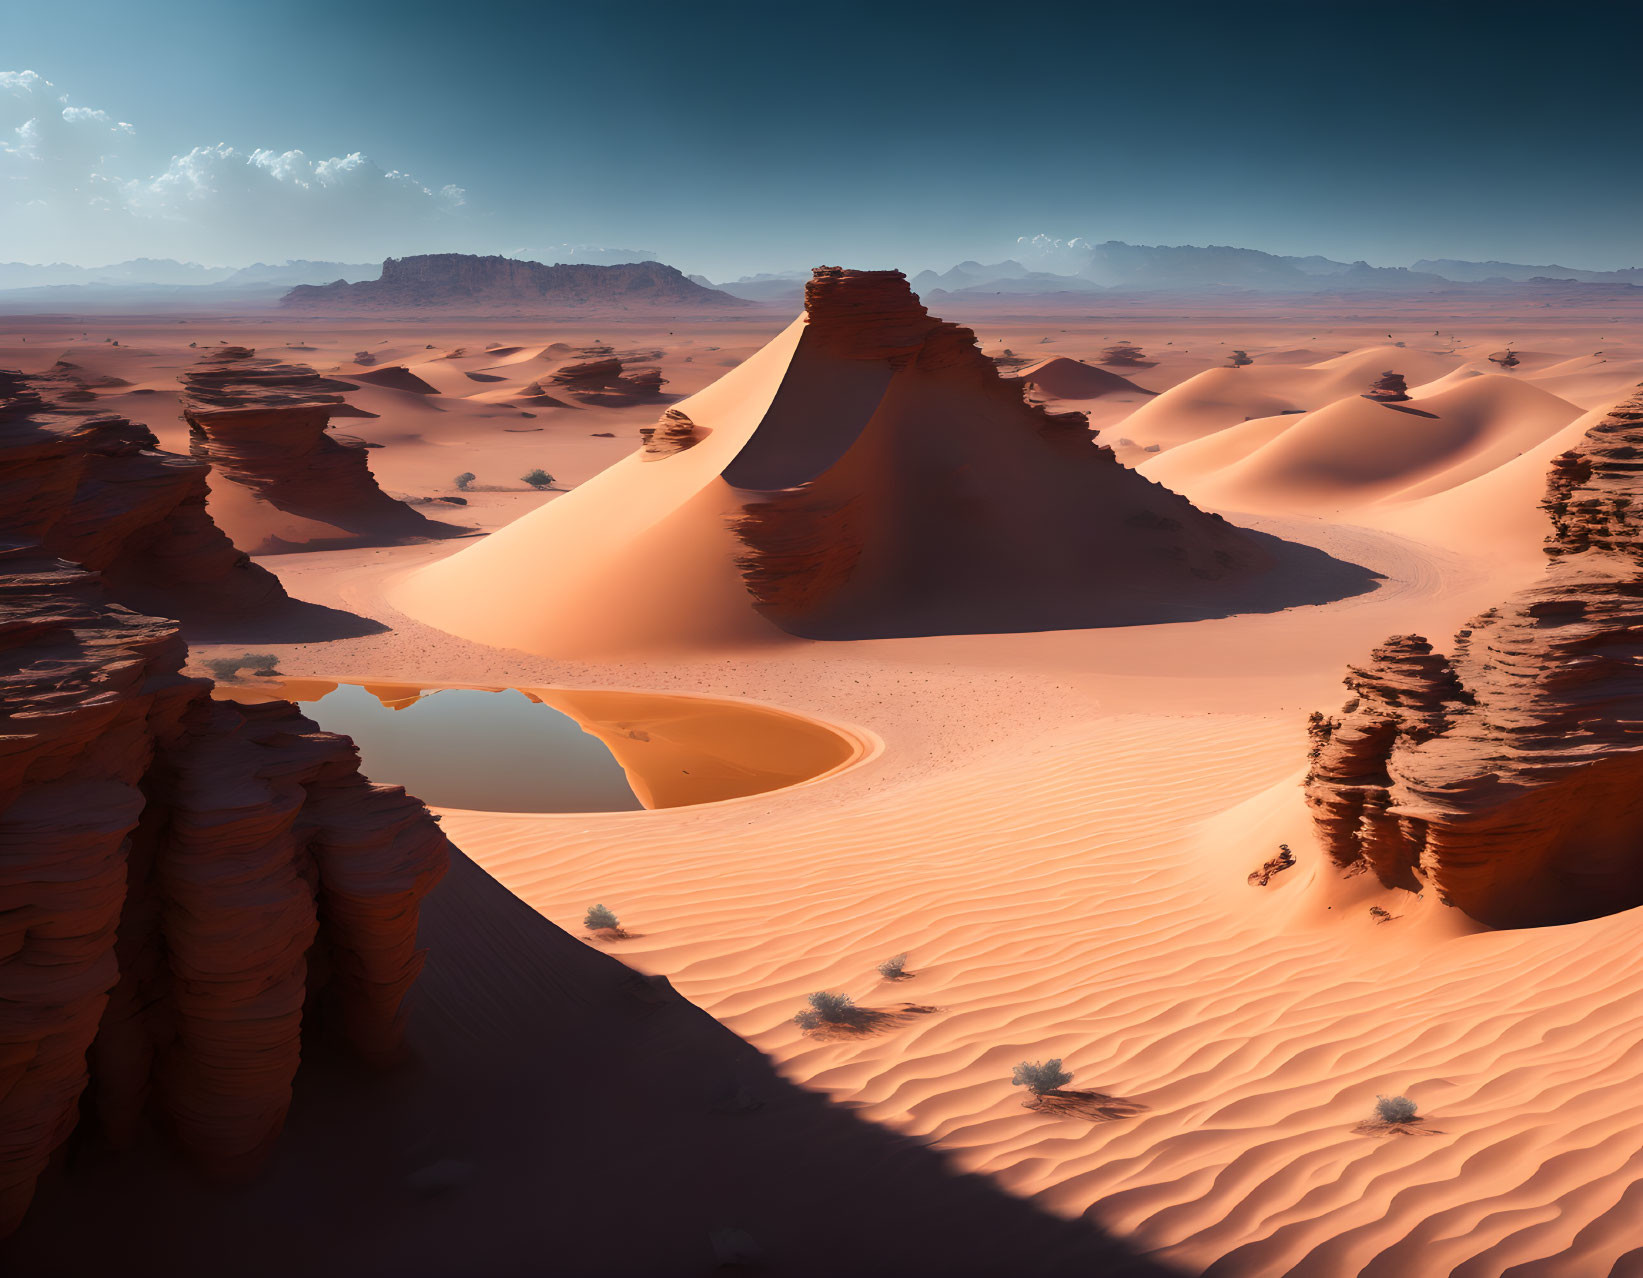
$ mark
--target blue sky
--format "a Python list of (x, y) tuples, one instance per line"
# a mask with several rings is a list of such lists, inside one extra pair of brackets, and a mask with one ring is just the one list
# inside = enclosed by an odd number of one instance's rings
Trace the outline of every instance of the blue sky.
[(913, 269), (1008, 256), (1016, 236), (1040, 234), (1149, 243), (1219, 243), (1392, 264), (1441, 255), (1605, 267), (1643, 264), (1643, 166), (1637, 163), (1643, 108), (1634, 73), (1643, 5), (1177, 3), (1168, 6), (908, 4), (606, 4), (238, 3), (0, 0), (0, 163), (0, 259), (99, 262), (146, 254), (232, 264), (297, 256), (360, 260), (437, 249), (543, 255), (564, 244), (641, 248), (713, 278), (832, 262)]

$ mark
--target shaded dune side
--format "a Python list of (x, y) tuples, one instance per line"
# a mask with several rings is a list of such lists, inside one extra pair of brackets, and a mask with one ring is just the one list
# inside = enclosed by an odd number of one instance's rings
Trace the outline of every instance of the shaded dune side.
[[(947, 1278), (996, 1278), (997, 1274), (1167, 1277), (1171, 1270), (1139, 1258), (1086, 1223), (1061, 1220), (1000, 1191), (985, 1178), (956, 1174), (940, 1156), (780, 1077), (766, 1058), (673, 992), (665, 978), (644, 977), (555, 928), (459, 855), (445, 883), (423, 908), (421, 937), (431, 957), (410, 998), (412, 1067), (381, 1087), (320, 1048), (305, 1067), (280, 1158), (257, 1184), (229, 1198), (209, 1195), (158, 1153), (142, 1180), (122, 1179), (117, 1159), (93, 1143), (42, 1197), (35, 1216), (0, 1252), (20, 1272), (91, 1272), (118, 1250), (169, 1274), (219, 1275), (224, 1256), (246, 1277), (309, 1271), (320, 1255), (325, 1271), (410, 1278), (540, 1273), (546, 1255), (556, 1272), (629, 1277), (716, 1272), (739, 1257), (762, 1273), (807, 1278), (940, 1274)], [(72, 1228), (90, 1212), (100, 1229)]]
[(750, 441), (723, 474), (745, 503), (733, 526), (748, 550), (737, 563), (760, 610), (791, 634), (830, 639), (1070, 628), (1181, 619), (1313, 602), (1369, 588), (1370, 575), (1318, 552), (1239, 530), (1117, 463), (1109, 449), (1095, 444), (1083, 414), (1052, 412), (1023, 398), (1021, 383), (1001, 378), (970, 330), (929, 317), (899, 273), (818, 268), (806, 294), (806, 324), (783, 384)]
[(1467, 624), (1444, 661), (1418, 636), (1394, 637), (1346, 680), (1355, 695), (1338, 717), (1315, 716), (1308, 798), (1329, 856), (1346, 871), (1368, 869), (1384, 884), (1416, 891), (1430, 883), (1444, 901), (1492, 927), (1538, 925), (1590, 918), (1643, 904), (1643, 531), (1636, 505), (1643, 497), (1643, 395), (1634, 395), (1592, 427), (1579, 447), (1554, 459), (1544, 506), (1552, 521), (1547, 576)]

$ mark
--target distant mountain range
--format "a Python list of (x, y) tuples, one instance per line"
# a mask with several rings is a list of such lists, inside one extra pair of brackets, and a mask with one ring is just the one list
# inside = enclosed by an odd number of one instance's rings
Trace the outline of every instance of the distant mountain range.
[(384, 260), (378, 278), (351, 283), (340, 280), (321, 286), (301, 285), (290, 290), (280, 302), (283, 307), (300, 310), (413, 310), (417, 309), (534, 310), (549, 308), (615, 308), (720, 309), (747, 306), (746, 300), (698, 284), (674, 268), (655, 261), (615, 265), (545, 264), (495, 256), (435, 254)]
[[(1009, 259), (989, 264), (968, 260), (941, 272), (926, 270), (914, 275), (910, 283), (921, 296), (994, 294), (1026, 297), (1058, 294), (1247, 292), (1323, 295), (1338, 293), (1412, 294), (1470, 290), (1469, 286), (1526, 286), (1541, 289), (1573, 283), (1643, 286), (1643, 268), (1603, 271), (1494, 262), (1424, 260), (1407, 267), (1375, 267), (1361, 261), (1348, 263), (1319, 256), (1284, 256), (1229, 246), (1144, 246), (1115, 241), (1100, 243), (1056, 243), (1050, 253), (1026, 242), (1023, 260)], [(751, 276), (715, 285), (728, 293), (755, 301), (789, 303), (801, 297), (807, 270)]]
[(99, 267), (79, 267), (60, 263), (45, 265), (0, 262), (0, 308), (10, 312), (55, 310), (91, 312), (136, 307), (174, 309), (272, 303), (295, 285), (374, 276), (377, 265), (299, 260), (276, 264), (256, 263), (243, 268), (211, 267), (165, 259), (136, 259)]
[[(478, 304), (482, 291), (515, 307), (552, 300), (571, 305), (632, 305), (644, 298), (673, 305), (721, 306), (741, 301), (790, 307), (801, 302), (809, 269), (751, 275), (720, 283), (652, 261), (635, 261), (629, 250), (554, 245), (556, 264), (449, 253), (400, 258), (386, 284), (378, 264), (296, 260), (234, 268), (145, 257), (96, 267), (0, 262), (0, 311), (96, 311), (274, 306), (294, 291), (297, 299), (283, 304), (387, 306)], [(1018, 256), (991, 263), (968, 260), (942, 271), (924, 270), (910, 280), (920, 296), (1217, 293), (1395, 295), (1496, 291), (1588, 297), (1588, 286), (1606, 286), (1620, 298), (1643, 286), (1643, 266), (1606, 271), (1494, 261), (1423, 259), (1405, 267), (1379, 267), (1316, 256), (1286, 256), (1227, 246), (1145, 246), (1119, 242), (1058, 241), (1021, 239)], [(483, 285), (465, 263), (513, 263), (491, 268)], [(405, 263), (451, 263), (418, 278)], [(595, 270), (623, 269), (622, 277), (580, 274), (596, 263)]]

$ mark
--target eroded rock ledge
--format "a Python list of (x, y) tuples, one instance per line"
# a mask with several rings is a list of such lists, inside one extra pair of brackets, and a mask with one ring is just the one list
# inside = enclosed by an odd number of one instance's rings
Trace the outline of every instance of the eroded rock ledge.
[(1305, 787), (1327, 855), (1347, 872), (1370, 871), (1389, 887), (1434, 888), (1444, 900), (1491, 926), (1527, 926), (1594, 917), (1643, 904), (1643, 532), (1636, 503), (1643, 498), (1643, 393), (1617, 406), (1576, 448), (1554, 460), (1544, 506), (1552, 521), (1546, 578), (1470, 622), (1457, 636), (1446, 661), (1417, 636), (1394, 637), (1346, 679), (1355, 696), (1337, 716), (1313, 718), (1313, 763)]
[[(461, 535), (465, 530), (433, 521), (381, 491), (370, 469), (366, 450), (359, 440), (327, 432), (330, 420), (347, 408), (342, 392), (353, 388), (349, 383), (323, 378), (307, 366), (257, 358), (249, 348), (225, 347), (211, 353), (184, 374), (183, 415), (189, 425), (193, 455), (209, 463), (221, 482), (243, 488), (251, 503), (226, 503), (218, 515), (234, 540), (254, 553), (272, 553), (304, 547), (374, 544)], [(272, 533), (254, 503), (261, 503), (308, 525), (285, 525)]]
[(11, 535), (37, 544), (50, 554), (100, 572), (112, 599), (132, 607), (186, 620), (249, 616), (288, 599), (276, 577), (248, 559), (216, 525), (207, 511), (209, 466), (203, 461), (164, 452), (146, 426), (95, 410), (54, 371), (38, 378), (0, 370), (0, 523)]

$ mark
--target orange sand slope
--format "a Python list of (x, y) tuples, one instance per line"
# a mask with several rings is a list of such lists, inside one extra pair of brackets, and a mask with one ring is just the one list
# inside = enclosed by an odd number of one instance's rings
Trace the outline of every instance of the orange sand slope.
[(391, 592), (396, 608), (444, 629), (480, 641), (559, 656), (782, 641), (784, 633), (823, 638), (1068, 628), (1289, 606), (1369, 588), (1370, 575), (1310, 550), (1232, 527), (1140, 478), (1091, 441), (1083, 416), (1033, 406), (978, 353), (970, 331), (929, 318), (898, 272), (853, 272), (821, 267), (808, 288), (807, 314), (730, 374), (669, 410), (653, 443), (570, 494), (462, 553), (409, 575)]

